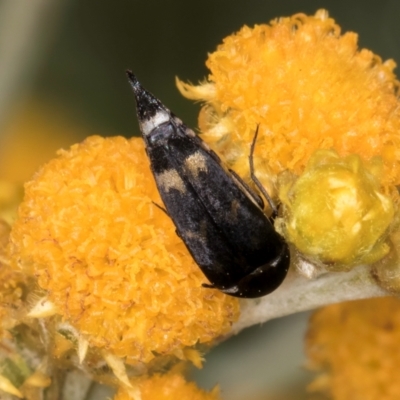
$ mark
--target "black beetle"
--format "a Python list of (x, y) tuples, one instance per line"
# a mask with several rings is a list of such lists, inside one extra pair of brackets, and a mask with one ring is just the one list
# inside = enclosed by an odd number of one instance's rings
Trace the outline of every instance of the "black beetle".
[[(190, 129), (155, 97), (143, 88), (132, 72), (126, 71), (136, 98), (138, 120), (156, 183), (167, 212), (176, 227), (176, 233), (183, 241), (194, 259), (210, 282), (202, 286), (217, 289), (229, 295), (245, 298), (253, 298), (263, 296), (275, 290), (283, 281), (289, 268), (290, 260), (289, 248), (283, 237), (275, 231), (273, 224), (263, 211), (263, 202), (240, 178), (237, 174), (226, 169), (217, 155)], [(276, 216), (276, 209), (265, 190), (261, 187), (262, 192), (266, 196)], [(253, 172), (252, 156), (256, 136), (251, 149), (250, 165)], [(261, 186), (252, 173), (257, 186)]]

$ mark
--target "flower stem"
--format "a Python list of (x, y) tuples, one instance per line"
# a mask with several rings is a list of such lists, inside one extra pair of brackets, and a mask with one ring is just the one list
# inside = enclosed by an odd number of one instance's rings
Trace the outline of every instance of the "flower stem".
[(349, 272), (333, 272), (324, 274), (314, 279), (308, 279), (292, 271), (290, 273), (281, 287), (271, 294), (260, 299), (247, 299), (241, 301), (241, 315), (239, 319), (232, 327), (232, 333), (236, 334), (246, 327), (268, 321), (268, 320), (319, 307), (334, 303), (352, 300), (385, 296), (389, 294), (378, 286), (371, 275), (369, 266), (360, 266), (353, 269)]

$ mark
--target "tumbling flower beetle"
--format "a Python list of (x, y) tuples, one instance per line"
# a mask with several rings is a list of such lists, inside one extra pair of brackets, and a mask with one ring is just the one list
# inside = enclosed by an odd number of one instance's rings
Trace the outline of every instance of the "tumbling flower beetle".
[[(167, 212), (176, 227), (176, 233), (183, 241), (194, 259), (211, 284), (202, 284), (206, 287), (217, 289), (228, 295), (245, 298), (261, 297), (275, 290), (283, 281), (289, 268), (290, 260), (289, 248), (283, 237), (276, 232), (271, 221), (262, 210), (263, 202), (240, 178), (237, 174), (226, 169), (217, 155), (190, 129), (156, 98), (142, 87), (132, 72), (126, 71), (136, 98), (138, 120), (156, 183)], [(276, 214), (276, 209), (265, 190), (263, 192)], [(251, 149), (250, 164), (253, 171), (252, 155), (254, 148), (255, 139)], [(259, 188), (260, 184), (252, 174)]]

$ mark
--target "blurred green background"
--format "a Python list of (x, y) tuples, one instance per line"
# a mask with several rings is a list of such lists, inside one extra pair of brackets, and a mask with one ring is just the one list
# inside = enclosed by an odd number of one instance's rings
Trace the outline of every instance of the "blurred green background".
[(250, 26), (267, 22), (274, 18), (299, 12), (314, 13), (319, 8), (326, 8), (342, 27), (343, 31), (352, 30), (360, 33), (360, 46), (368, 48), (386, 58), (400, 59), (400, 26), (397, 21), (400, 14), (400, 1), (364, 1), (358, 0), (346, 1), (252, 0), (154, 1), (120, 1), (85, 0), (71, 2), (59, 26), (48, 54), (38, 71), (36, 83), (32, 90), (38, 97), (61, 103), (71, 109), (71, 116), (85, 122), (92, 129), (130, 135), (138, 130), (133, 111), (133, 100), (123, 72), (127, 68), (132, 68), (146, 86), (187, 121), (193, 127), (196, 123), (197, 108), (181, 97), (175, 87), (174, 76), (196, 83), (208, 75), (205, 65), (207, 53), (212, 52), (224, 37), (236, 31), (245, 24)]
[[(145, 87), (155, 94), (190, 126), (196, 127), (199, 106), (181, 97), (175, 86), (175, 76), (194, 83), (207, 77), (206, 58), (226, 36), (246, 25), (266, 23), (275, 18), (301, 12), (312, 14), (324, 7), (341, 26), (343, 31), (359, 32), (359, 45), (370, 49), (385, 59), (390, 58), (400, 61), (400, 2), (396, 0), (365, 1), (361, 0), (280, 0), (205, 0), (201, 1), (165, 0), (0, 0), (0, 181), (22, 182), (28, 179), (40, 165), (53, 156), (59, 147), (65, 148), (91, 134), (132, 136), (139, 133), (135, 114), (134, 99), (124, 73), (127, 67), (135, 72)], [(219, 382), (226, 399), (305, 399), (304, 386), (310, 376), (303, 370), (302, 339), (308, 314), (304, 313), (250, 329), (215, 349), (208, 357), (204, 370), (194, 374), (202, 386), (209, 387)], [(97, 387), (91, 397), (97, 398)]]

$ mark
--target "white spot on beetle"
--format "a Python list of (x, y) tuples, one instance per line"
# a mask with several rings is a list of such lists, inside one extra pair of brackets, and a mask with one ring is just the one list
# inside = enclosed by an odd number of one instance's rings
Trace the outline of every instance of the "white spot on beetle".
[(194, 131), (192, 129), (188, 128), (187, 128), (185, 132), (186, 132), (187, 135), (191, 137), (195, 137), (196, 135)]
[(148, 135), (156, 128), (162, 124), (170, 120), (170, 114), (164, 111), (158, 111), (154, 116), (147, 120), (142, 121), (140, 124), (142, 133), (147, 136)]
[(187, 240), (193, 241), (195, 240), (201, 243), (206, 244), (206, 240), (205, 236), (198, 232), (187, 230), (183, 232), (183, 237)]
[(175, 169), (171, 169), (163, 172), (159, 174), (155, 174), (155, 177), (157, 182), (161, 189), (167, 192), (172, 189), (175, 189), (181, 192), (181, 193), (185, 193), (186, 189), (183, 181), (176, 170)]
[(204, 156), (201, 152), (197, 151), (186, 158), (184, 162), (185, 166), (185, 170), (191, 174), (194, 178), (197, 178), (200, 171), (206, 172), (208, 171), (206, 158)]

